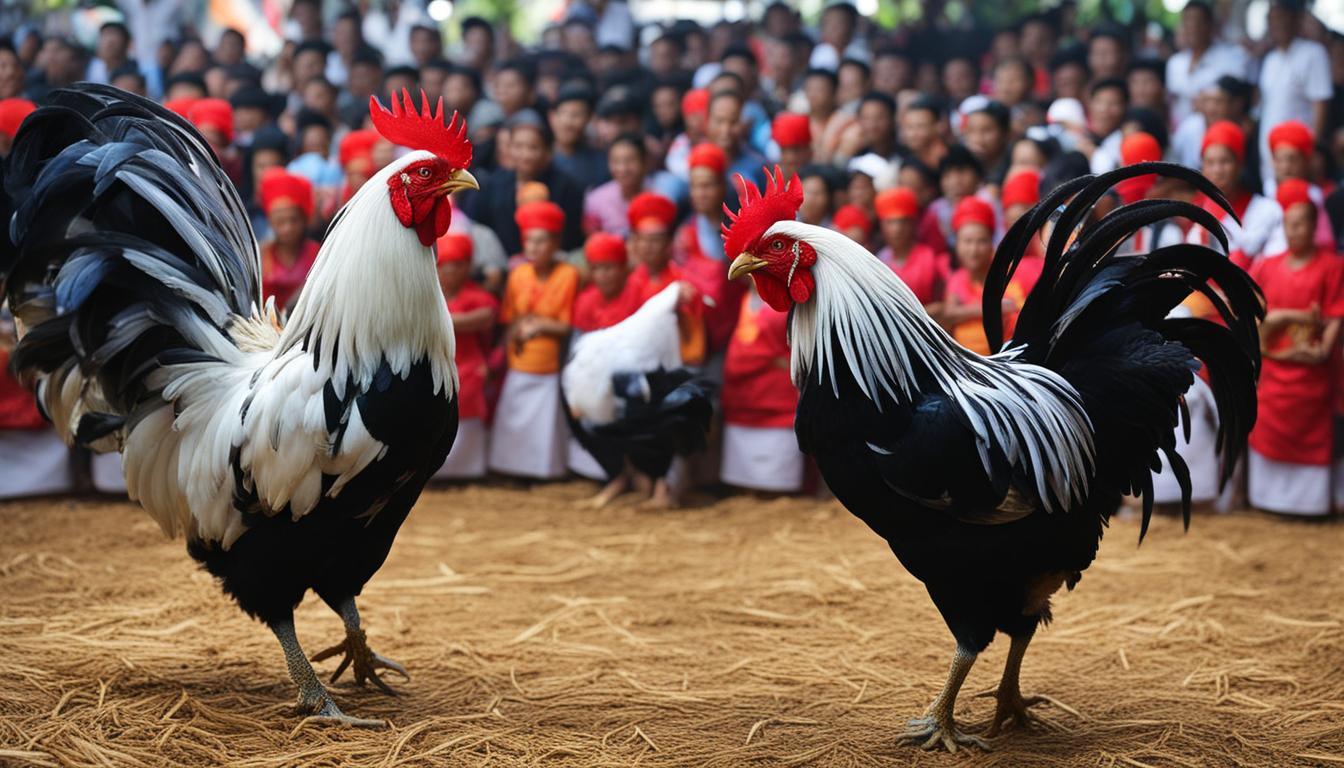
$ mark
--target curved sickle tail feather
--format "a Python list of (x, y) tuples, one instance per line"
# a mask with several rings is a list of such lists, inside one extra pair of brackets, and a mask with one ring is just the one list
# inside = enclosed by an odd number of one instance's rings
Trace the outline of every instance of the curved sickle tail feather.
[[(53, 92), (51, 104), (31, 114), (19, 131), (4, 171), (0, 210), (13, 212), (0, 245), (0, 294), (7, 298), (23, 333), (11, 362), (18, 377), (38, 387), (39, 402), (65, 438), (88, 443), (108, 437), (143, 416), (167, 381), (154, 373), (172, 364), (231, 358), (239, 353), (228, 331), (238, 317), (251, 317), (261, 308), (260, 259), (243, 203), (206, 142), (188, 122), (154, 102), (107, 86), (83, 84)], [(99, 449), (116, 448), (115, 442), (104, 440)]]
[[(1220, 482), (1225, 485), (1244, 449), (1257, 414), (1256, 385), (1261, 364), (1258, 325), (1265, 312), (1262, 293), (1246, 273), (1214, 249), (1194, 244), (1173, 245), (1144, 254), (1118, 255), (1119, 246), (1141, 228), (1168, 218), (1184, 217), (1209, 230), (1227, 250), (1226, 234), (1215, 216), (1194, 204), (1167, 200), (1145, 200), (1120, 207), (1099, 220), (1085, 224), (1093, 206), (1118, 181), (1145, 174), (1171, 176), (1190, 183), (1231, 213), (1231, 207), (1213, 184), (1191, 169), (1167, 163), (1145, 163), (1064, 183), (1019, 220), (1004, 237), (986, 278), (983, 301), (986, 332), (994, 349), (1002, 342), (1002, 322), (999, 309), (1006, 287), (1037, 231), (1058, 214), (1047, 244), (1041, 277), (1021, 309), (1012, 339), (1004, 347), (1017, 358), (1056, 370), (1080, 391), (1096, 434), (1099, 473), (1129, 493), (1142, 494), (1144, 505), (1140, 541), (1146, 533), (1153, 505), (1151, 472), (1159, 469), (1158, 452), (1165, 456), (1181, 488), (1184, 524), (1190, 525), (1190, 472), (1176, 450), (1175, 426), (1189, 427), (1183, 396), (1202, 364), (1214, 394), (1220, 424), (1216, 443), (1221, 459)], [(1194, 292), (1206, 297), (1222, 323), (1172, 313)]]

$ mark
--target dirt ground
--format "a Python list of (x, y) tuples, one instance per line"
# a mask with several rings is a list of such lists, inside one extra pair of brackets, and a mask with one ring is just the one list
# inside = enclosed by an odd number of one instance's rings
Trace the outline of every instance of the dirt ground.
[[(339, 729), (304, 722), (292, 713), (294, 694), (273, 635), (241, 614), (146, 515), (127, 504), (78, 499), (0, 504), (0, 765), (678, 766), (1283, 766), (1344, 764), (1344, 526), (1295, 523), (1249, 514), (1197, 517), (1188, 536), (1175, 520), (1159, 519), (1141, 549), (1134, 520), (1118, 519), (1078, 590), (1055, 600), (1056, 623), (1038, 635), (1024, 664), (1023, 688), (1058, 702), (1037, 707), (1047, 726), (999, 738), (992, 753), (944, 755), (895, 744), (893, 735), (935, 695), (946, 671), (953, 642), (920, 585), (904, 572), (880, 540), (833, 502), (735, 497), (672, 512), (575, 509), (594, 486), (576, 483), (525, 490), (484, 487), (428, 491), (359, 604), (373, 648), (412, 670), (398, 698), (337, 685), (333, 693), (346, 712), (391, 721), (387, 731)], [(996, 684), (1008, 643), (999, 641), (983, 654), (968, 680), (957, 714), (970, 731), (985, 726), (993, 699), (972, 697)], [(341, 638), (340, 621), (314, 598), (299, 608), (298, 631), (310, 653)]]

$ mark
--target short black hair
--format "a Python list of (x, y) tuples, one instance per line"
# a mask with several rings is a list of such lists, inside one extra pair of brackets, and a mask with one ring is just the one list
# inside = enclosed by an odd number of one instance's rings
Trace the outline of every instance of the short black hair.
[(803, 78), (804, 81), (813, 77), (822, 77), (828, 80), (832, 88), (838, 87), (838, 76), (836, 72), (830, 69), (813, 67), (805, 71)]
[(996, 71), (1004, 67), (1016, 67), (1025, 75), (1028, 80), (1033, 80), (1035, 75), (1035, 71), (1031, 64), (1024, 57), (1015, 55), (1006, 57), (995, 63), (994, 70)]
[(1127, 82), (1123, 78), (1115, 77), (1110, 78), (1104, 78), (1093, 83), (1088, 90), (1089, 96), (1095, 96), (1098, 92), (1109, 89), (1120, 90), (1122, 98), (1127, 104), (1130, 99), (1130, 94)]
[(733, 44), (726, 47), (720, 58), (720, 63), (725, 63), (730, 59), (746, 59), (753, 68), (759, 66), (756, 57), (749, 47), (743, 44)]
[(537, 69), (535, 64), (530, 58), (524, 57), (515, 57), (499, 64), (495, 69), (496, 74), (513, 71), (530, 84), (535, 81), (537, 74)]
[(346, 10), (337, 15), (332, 24), (344, 21), (352, 21), (362, 29), (362, 22), (363, 18), (360, 12), (356, 9), (347, 7)]
[(240, 30), (231, 27), (227, 27), (221, 32), (220, 39), (222, 41), (224, 37), (232, 36), (236, 37), (241, 41), (245, 43), (246, 42), (246, 38)]
[(1253, 85), (1248, 81), (1229, 75), (1224, 75), (1216, 81), (1216, 87), (1233, 98), (1241, 100), (1249, 105), (1253, 90)]
[(301, 140), (302, 135), (308, 128), (316, 126), (324, 129), (330, 134), (334, 134), (334, 127), (331, 121), (322, 114), (306, 108), (301, 108), (296, 116), (295, 121), (295, 137)]
[(914, 65), (916, 60), (915, 56), (907, 49), (891, 44), (886, 44), (876, 49), (871, 57), (874, 62), (880, 59), (887, 58), (900, 58)]
[(259, 151), (274, 151), (280, 153), (284, 162), (289, 162), (291, 155), (291, 140), (280, 128), (274, 125), (264, 125), (253, 134), (252, 142), (248, 150), (249, 157)]
[(869, 78), (871, 74), (871, 68), (866, 62), (856, 58), (844, 58), (839, 64), (837, 71), (846, 67), (856, 67), (862, 70), (865, 79)]
[(168, 78), (164, 85), (164, 93), (169, 92), (176, 86), (180, 84), (186, 84), (198, 88), (203, 94), (208, 92), (202, 73), (198, 72), (182, 72)]
[(980, 107), (969, 112), (967, 116), (978, 114), (984, 114), (988, 116), (993, 120), (1000, 130), (1006, 132), (1010, 129), (1011, 123), (1011, 112), (1003, 103), (993, 100), (989, 100)]
[(435, 58), (426, 62), (421, 68), (422, 73), (430, 70), (447, 73), (451, 73), (454, 65), (447, 60), (442, 58)]
[(1188, 10), (1194, 10), (1202, 12), (1208, 20), (1212, 21), (1214, 18), (1214, 12), (1211, 4), (1205, 0), (1189, 0), (1181, 10), (1181, 14)]
[(334, 96), (338, 95), (340, 89), (323, 75), (318, 75), (308, 81), (304, 86), (305, 89), (315, 85), (326, 89)]
[(1143, 107), (1131, 107), (1126, 110), (1122, 123), (1137, 123), (1143, 132), (1150, 134), (1165, 151), (1169, 142), (1168, 131), (1163, 116), (1151, 109)]
[(1087, 51), (1079, 44), (1071, 44), (1060, 48), (1051, 56), (1048, 62), (1048, 69), (1051, 73), (1070, 65), (1077, 65), (1086, 71), (1090, 69), (1087, 63)]
[(1114, 24), (1104, 23), (1095, 26), (1091, 31), (1088, 40), (1089, 45), (1095, 40), (1108, 38), (1120, 43), (1122, 47), (1128, 48), (1130, 43), (1130, 38), (1129, 33), (1125, 29)]
[(913, 156), (909, 156), (903, 159), (900, 170), (909, 170), (913, 171), (919, 175), (924, 183), (933, 188), (937, 188), (939, 179), (938, 172), (924, 162)]
[(890, 95), (884, 92), (874, 90), (870, 90), (861, 97), (859, 105), (861, 107), (866, 104), (875, 102), (881, 104), (888, 112), (892, 116), (896, 115), (897, 105), (895, 99)]
[(460, 30), (463, 37), (472, 29), (483, 29), (493, 42), (495, 34), (492, 24), (481, 16), (468, 16), (463, 19), (460, 26)]
[(608, 148), (608, 152), (618, 146), (624, 144), (634, 147), (642, 160), (647, 160), (647, 149), (642, 137), (638, 134), (628, 132), (617, 135)]
[(1165, 85), (1166, 66), (1164, 61), (1155, 57), (1146, 56), (1132, 60), (1127, 69), (1127, 75), (1142, 71), (1151, 72)]
[(383, 65), (383, 56), (378, 50), (370, 46), (365, 45), (358, 48), (352, 58), (351, 63), (352, 68), (358, 65), (373, 66), (381, 69)]
[(932, 113), (936, 119), (941, 118), (944, 113), (944, 105), (941, 99), (933, 95), (921, 94), (910, 102), (906, 108), (906, 112), (915, 111), (926, 111)]
[(594, 107), (598, 96), (589, 85), (581, 81), (576, 80), (563, 83), (558, 90), (556, 98), (549, 108), (554, 109), (567, 102), (583, 102), (591, 112)]
[(517, 112), (504, 121), (503, 127), (513, 132), (519, 129), (529, 129), (537, 131), (543, 142), (549, 148), (553, 146), (554, 137), (546, 120), (541, 117), (536, 111), (530, 108), (526, 108)]
[(317, 53), (325, 58), (332, 50), (329, 44), (321, 40), (306, 40), (298, 44), (295, 48), (293, 55), (295, 59), (306, 53)]
[(826, 185), (829, 193), (834, 194), (841, 185), (838, 171), (834, 166), (819, 164), (809, 164), (802, 167), (799, 171), (800, 180), (815, 177), (822, 179)]
[[(744, 89), (745, 91), (745, 83), (741, 77), (735, 73), (724, 70), (717, 73), (710, 81), (711, 85), (715, 81), (721, 79), (731, 79), (734, 83), (734, 87), (738, 96), (745, 98)], [(721, 91), (725, 89), (720, 88), (712, 90)]]
[(123, 23), (119, 21), (107, 21), (99, 27), (99, 34), (110, 30), (118, 32), (122, 35), (125, 40), (129, 41), (131, 38), (131, 34), (127, 26)]
[(448, 71), (448, 77), (458, 76), (467, 78), (471, 83), (478, 96), (482, 93), (483, 86), (481, 73), (474, 68), (458, 64), (450, 64)]
[(984, 177), (983, 165), (965, 145), (960, 143), (952, 144), (939, 162), (938, 173), (940, 177), (949, 171), (963, 169), (973, 170), (978, 177)]
[(979, 63), (976, 58), (968, 53), (956, 52), (945, 57), (939, 66), (940, 73), (953, 62), (962, 61), (968, 64), (971, 68), (974, 74), (975, 79), (979, 81), (982, 71)]
[(684, 54), (688, 48), (684, 34), (672, 32), (665, 32), (654, 40), (653, 44), (662, 43), (672, 45), (679, 54)]
[(131, 62), (127, 62), (113, 69), (108, 75), (108, 83), (124, 77), (132, 77), (136, 78), (142, 88), (146, 85), (145, 77), (136, 64)]
[(822, 14), (828, 13), (834, 11), (839, 11), (845, 14), (853, 21), (857, 21), (859, 14), (858, 10), (855, 5), (845, 0), (830, 3), (823, 9)]
[(415, 82), (419, 83), (420, 72), (417, 68), (407, 65), (398, 65), (387, 69), (383, 74), (383, 81), (385, 82), (394, 77), (409, 77)]
[(714, 102), (726, 98), (731, 98), (737, 101), (741, 105), (745, 105), (746, 99), (740, 91), (721, 89), (711, 93), (709, 104), (711, 110)]
[(442, 31), (436, 26), (424, 23), (416, 23), (411, 28), (409, 33), (412, 37), (417, 33), (428, 33), (439, 39), (442, 39)]

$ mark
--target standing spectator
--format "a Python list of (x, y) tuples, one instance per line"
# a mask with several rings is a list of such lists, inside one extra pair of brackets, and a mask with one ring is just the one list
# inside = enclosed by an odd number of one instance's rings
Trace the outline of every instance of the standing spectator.
[(893, 98), (882, 92), (869, 91), (860, 101), (855, 125), (851, 128), (837, 152), (837, 159), (848, 159), (870, 154), (875, 155), (897, 168), (900, 162), (896, 132), (896, 104)]
[[(991, 350), (984, 329), (981, 297), (992, 256), (995, 225), (995, 213), (992, 206), (979, 197), (965, 197), (958, 203), (953, 215), (952, 223), (955, 234), (955, 253), (960, 266), (948, 277), (945, 301), (941, 320), (959, 344), (983, 356), (998, 350)], [(1016, 315), (1027, 295), (1015, 274), (1003, 293), (1004, 338), (1011, 338)]]
[(1274, 170), (1274, 180), (1276, 185), (1291, 179), (1299, 179), (1307, 182), (1311, 200), (1318, 210), (1315, 242), (1319, 248), (1333, 252), (1335, 248), (1335, 241), (1330, 223), (1324, 211), (1324, 192), (1313, 180), (1312, 160), (1315, 154), (1315, 142), (1310, 128), (1299, 121), (1287, 121), (1271, 128), (1267, 137)]
[(495, 71), (491, 84), (491, 95), (494, 102), (500, 107), (506, 119), (521, 111), (532, 107), (534, 100), (533, 84), (536, 76), (536, 69), (531, 63), (522, 59), (513, 59), (500, 65)]
[(743, 100), (740, 95), (731, 91), (722, 91), (711, 96), (706, 131), (708, 140), (718, 145), (729, 158), (729, 174), (739, 173), (760, 185), (764, 182), (763, 171), (764, 157), (742, 142), (743, 123), (742, 118)]
[(627, 290), (628, 258), (625, 240), (617, 235), (605, 232), (594, 232), (584, 245), (584, 255), (589, 268), (590, 283), (579, 292), (575, 300), (572, 321), (574, 331), (584, 333), (612, 326), (630, 316), (639, 306), (632, 292)]
[(874, 202), (883, 245), (876, 256), (893, 271), (911, 290), (930, 315), (937, 317), (941, 308), (941, 299), (945, 290), (948, 276), (948, 260), (926, 244), (917, 241), (916, 228), (920, 213), (915, 194), (905, 187), (895, 187), (879, 193)]
[(561, 405), (559, 377), (563, 341), (570, 336), (572, 312), (580, 277), (574, 266), (556, 260), (566, 225), (566, 213), (552, 201), (538, 201), (517, 208), (515, 230), (522, 233), (524, 261), (509, 274), (499, 318), (506, 327), (504, 341), (509, 365), (494, 418), (488, 463), (492, 470), (531, 478), (554, 479), (566, 472), (568, 431)]
[(1260, 171), (1265, 184), (1265, 193), (1272, 195), (1274, 190), (1273, 161), (1268, 146), (1268, 134), (1271, 128), (1283, 122), (1297, 120), (1311, 127), (1316, 135), (1324, 135), (1327, 130), (1328, 105), (1333, 93), (1328, 52), (1322, 45), (1301, 36), (1302, 0), (1276, 0), (1270, 7), (1268, 18), (1268, 36), (1274, 47), (1265, 55), (1260, 75)]
[(834, 71), (838, 69), (842, 60), (847, 59), (866, 60), (868, 55), (866, 46), (862, 39), (856, 36), (858, 13), (856, 7), (848, 2), (841, 1), (830, 4), (823, 10), (820, 22), (820, 43), (813, 48), (809, 61), (809, 67), (827, 69)]
[(589, 232), (604, 231), (623, 236), (629, 231), (627, 212), (632, 200), (648, 187), (648, 174), (647, 151), (640, 136), (627, 132), (618, 137), (608, 151), (608, 168), (611, 179), (590, 191), (584, 199), (584, 229)]
[(685, 92), (681, 101), (684, 132), (676, 136), (669, 147), (665, 162), (668, 171), (680, 179), (687, 179), (689, 173), (688, 158), (692, 148), (706, 140), (710, 94), (707, 89), (692, 89)]
[(439, 280), (447, 302), (455, 336), (455, 357), (459, 380), (457, 397), (459, 422), (457, 436), (443, 466), (435, 473), (434, 478), (478, 478), (485, 476), (488, 451), (487, 410), (485, 392), (487, 373), (486, 353), (498, 310), (498, 299), (469, 279), (473, 254), (472, 238), (464, 234), (449, 231), (437, 242), (437, 260)]
[(834, 168), (828, 165), (814, 164), (801, 169), (800, 175), (804, 191), (804, 198), (798, 212), (799, 220), (817, 226), (826, 226), (830, 223), (833, 201), (839, 186)]
[(824, 69), (811, 69), (803, 76), (803, 88), (808, 114), (812, 123), (810, 132), (813, 138), (813, 160), (820, 163), (832, 163), (844, 133), (854, 119), (853, 115), (844, 113), (839, 109), (838, 94), (838, 79), (834, 72)]
[(1010, 109), (1031, 98), (1034, 88), (1034, 71), (1030, 63), (1024, 58), (1014, 56), (1000, 60), (994, 67), (992, 78), (991, 97)]
[[(1212, 124), (1206, 132), (1202, 146), (1202, 173), (1217, 186), (1230, 203), (1237, 218), (1227, 214), (1214, 202), (1201, 193), (1196, 195), (1194, 202), (1203, 207), (1220, 220), (1227, 234), (1231, 258), (1245, 268), (1261, 257), (1283, 251), (1284, 245), (1276, 237), (1282, 230), (1282, 210), (1274, 202), (1247, 188), (1242, 180), (1246, 143), (1244, 131), (1232, 122), (1224, 121)], [(1187, 239), (1216, 248), (1221, 247), (1203, 227), (1192, 227)]]
[(461, 25), (461, 48), (458, 59), (459, 63), (478, 72), (488, 71), (494, 61), (496, 44), (494, 28), (488, 21), (478, 16), (465, 17)]
[(941, 82), (944, 94), (950, 105), (957, 105), (978, 93), (980, 75), (978, 66), (969, 56), (953, 53), (943, 66)]
[(1215, 19), (1211, 5), (1205, 0), (1189, 0), (1181, 11), (1179, 37), (1185, 46), (1167, 61), (1165, 82), (1172, 97), (1171, 116), (1173, 125), (1177, 125), (1196, 110), (1195, 99), (1205, 90), (1215, 85), (1220, 78), (1228, 76), (1244, 80), (1250, 76), (1250, 63), (1245, 51), (1238, 46), (1217, 41), (1215, 37)]
[(554, 163), (558, 169), (573, 178), (584, 191), (590, 190), (610, 179), (607, 156), (588, 142), (586, 129), (593, 116), (595, 96), (589, 87), (580, 83), (567, 83), (561, 87), (557, 97), (548, 114), (548, 121), (555, 139)]
[(1258, 389), (1259, 416), (1251, 435), (1247, 468), (1249, 501), (1254, 507), (1285, 514), (1319, 516), (1328, 514), (1332, 507), (1331, 462), (1333, 458), (1332, 400), (1339, 380), (1331, 375), (1330, 362), (1339, 340), (1340, 323), (1344, 315), (1344, 260), (1317, 247), (1313, 241), (1318, 210), (1308, 196), (1306, 182), (1291, 179), (1280, 186), (1278, 196), (1287, 228), (1287, 252), (1257, 261), (1249, 272), (1264, 291), (1267, 311), (1260, 330), (1263, 361)]
[(673, 260), (683, 268), (686, 279), (708, 300), (705, 315), (708, 355), (712, 356), (724, 350), (737, 318), (737, 309), (745, 287), (742, 281), (730, 281), (727, 276), (728, 258), (724, 251), (721, 229), (724, 222), (723, 203), (727, 195), (725, 180), (727, 158), (720, 147), (705, 142), (694, 149), (690, 157), (691, 172), (689, 193), (691, 214), (677, 232), (673, 246)]
[(1008, 171), (1010, 158), (1009, 146), (1010, 128), (1010, 114), (1007, 106), (991, 100), (969, 111), (964, 111), (962, 117), (963, 122), (962, 141), (985, 169), (984, 181), (995, 187), (1001, 186)]
[(582, 226), (584, 195), (577, 182), (556, 168), (552, 160), (552, 139), (548, 128), (539, 116), (529, 109), (517, 114), (507, 122), (509, 151), (514, 168), (497, 170), (466, 205), (468, 215), (492, 228), (508, 254), (521, 253), (522, 242), (514, 214), (518, 207), (518, 193), (528, 182), (538, 182), (546, 188), (550, 199), (558, 204), (564, 211), (559, 247), (568, 251), (581, 247), (584, 240)]
[(636, 306), (640, 306), (674, 283), (681, 283), (681, 301), (678, 308), (678, 324), (681, 343), (681, 357), (684, 364), (696, 367), (705, 361), (706, 343), (702, 297), (686, 277), (684, 270), (672, 262), (672, 228), (676, 215), (676, 208), (672, 201), (656, 193), (644, 192), (631, 201), (628, 210), (629, 249), (636, 265), (630, 275), (627, 287), (635, 298)]
[(772, 138), (778, 149), (779, 164), (784, 173), (785, 178), (790, 178), (812, 161), (812, 140), (809, 116), (802, 114), (781, 112), (775, 118), (772, 124)]
[(1049, 61), (1050, 84), (1055, 99), (1075, 99), (1081, 102), (1086, 98), (1086, 87), (1092, 76), (1087, 67), (1085, 51), (1076, 46), (1059, 50)]
[(327, 58), (324, 74), (329, 81), (338, 86), (344, 86), (347, 82), (350, 68), (358, 52), (366, 46), (362, 33), (362, 22), (360, 12), (350, 9), (336, 18), (331, 35), (332, 49)]
[(1164, 128), (1171, 125), (1165, 119), (1168, 114), (1168, 95), (1165, 82), (1166, 66), (1161, 60), (1152, 58), (1139, 58), (1130, 63), (1126, 76), (1126, 81), (1129, 91), (1131, 108), (1146, 108), (1164, 117)]
[(921, 96), (909, 104), (899, 118), (899, 135), (901, 144), (908, 156), (905, 160), (905, 164), (909, 163), (910, 156), (930, 168), (936, 167), (948, 149), (938, 128), (942, 119), (942, 107), (935, 98), (928, 96)]
[(1088, 118), (1092, 141), (1079, 147), (1088, 156), (1092, 172), (1098, 174), (1107, 172), (1120, 166), (1120, 146), (1123, 136), (1120, 129), (1129, 103), (1129, 91), (1124, 79), (1113, 78), (1095, 82), (1090, 89), (1088, 108)]
[(313, 186), (306, 178), (285, 171), (278, 167), (265, 172), (260, 181), (261, 202), (273, 237), (261, 246), (262, 287), (264, 296), (274, 296), (277, 311), (288, 309), (297, 297), (318, 254), (319, 244), (306, 235), (314, 212), (315, 202)]
[(1087, 57), (1088, 67), (1093, 78), (1098, 79), (1125, 78), (1129, 55), (1129, 40), (1124, 29), (1109, 25), (1102, 25), (1095, 28), (1088, 39)]

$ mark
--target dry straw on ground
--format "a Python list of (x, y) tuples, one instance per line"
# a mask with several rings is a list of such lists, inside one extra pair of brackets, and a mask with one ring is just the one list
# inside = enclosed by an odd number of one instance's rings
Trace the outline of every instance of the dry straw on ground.
[[(647, 766), (1255, 766), (1344, 765), (1344, 526), (1295, 524), (1252, 515), (1197, 518), (1188, 536), (1171, 520), (1159, 520), (1141, 549), (1133, 521), (1117, 520), (1079, 590), (1056, 600), (1056, 623), (1038, 636), (1024, 667), (1023, 689), (1050, 695), (1059, 705), (1038, 707), (1049, 726), (1002, 737), (988, 755), (924, 753), (892, 742), (905, 719), (920, 713), (941, 682), (951, 650), (950, 638), (919, 584), (906, 575), (878, 539), (834, 503), (738, 497), (675, 512), (574, 509), (572, 502), (592, 487), (574, 483), (523, 491), (482, 488), (427, 492), (360, 604), (374, 649), (409, 666), (414, 678), (397, 698), (337, 686), (336, 698), (349, 713), (389, 719), (394, 727), (380, 732), (319, 727), (292, 716), (293, 692), (271, 633), (242, 616), (144, 514), (125, 504), (64, 500), (0, 505), (0, 765), (434, 766), (438, 765)], [(973, 670), (957, 714), (969, 728), (980, 727), (992, 712), (992, 700), (970, 696), (996, 683), (1007, 643), (997, 642)], [(339, 638), (340, 622), (312, 598), (299, 610), (299, 634), (311, 653)]]

